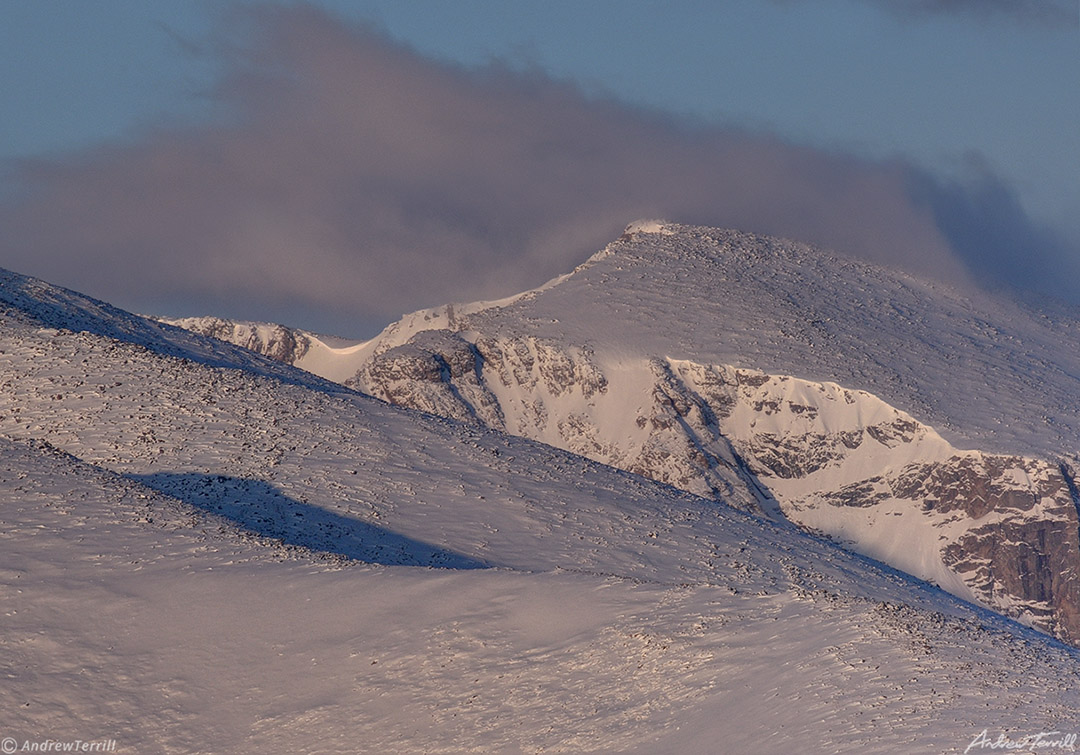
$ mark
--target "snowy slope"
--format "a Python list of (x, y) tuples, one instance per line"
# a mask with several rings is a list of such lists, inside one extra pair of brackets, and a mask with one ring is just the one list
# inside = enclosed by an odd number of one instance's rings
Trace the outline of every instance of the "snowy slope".
[(761, 372), (666, 358), (608, 362), (577, 347), (561, 348), (551, 340), (480, 337), (474, 343), (442, 330), (420, 332), (407, 343), (382, 352), (361, 369), (355, 382), (373, 394), (393, 402), (518, 433), (663, 482), (777, 518), (783, 517), (941, 586), (1073, 641), (1080, 636), (1080, 586), (1076, 482), (1071, 465), (1022, 456), (958, 450), (931, 428), (866, 392)]
[(419, 331), (435, 329), (544, 340), (583, 348), (609, 359), (670, 356), (703, 364), (719, 364), (840, 385), (869, 393), (934, 427), (959, 448), (977, 448), (989, 452), (1049, 456), (1076, 452), (1080, 435), (1080, 406), (1075, 400), (1080, 373), (1080, 313), (1035, 310), (983, 292), (958, 290), (790, 241), (727, 230), (671, 224), (630, 226), (627, 233), (574, 270), (538, 289), (499, 302), (444, 306), (413, 313), (388, 326), (377, 339), (329, 354), (318, 374), (352, 375), (368, 362), (373, 352), (404, 344)]
[(192, 317), (188, 318), (154, 318), (155, 321), (231, 343), (337, 382), (343, 382), (355, 372), (354, 364), (366, 343), (333, 338), (287, 327), (279, 324), (225, 320), (217, 317)]
[(787, 527), (529, 441), (400, 409), (171, 329), (162, 329), (45, 284), (7, 275), (0, 293), (0, 592), (3, 596), (5, 680), (0, 687), (0, 726), (17, 741), (116, 739), (122, 752), (712, 751), (719, 740), (739, 751), (961, 751), (983, 730), (1025, 733), (1069, 727), (1080, 687), (1076, 651)]
[(1080, 317), (1025, 310), (1009, 301), (974, 291), (960, 291), (793, 242), (718, 229), (671, 225), (668, 233), (630, 233), (609, 245), (557, 285), (505, 308), (485, 310), (451, 330), (513, 329), (515, 333), (626, 355), (675, 357), (703, 364), (724, 364), (864, 390), (936, 428), (958, 447), (1005, 453), (1045, 455), (1075, 452), (1080, 434), (1080, 407), (1075, 400), (1080, 373)]
[(789, 519), (948, 589), (1075, 642), (1080, 638), (1080, 557), (1076, 457), (1080, 324), (1060, 313), (1052, 319), (976, 292), (959, 292), (789, 242), (732, 232), (651, 222), (629, 226), (626, 234), (574, 271), (540, 288), (497, 303), (449, 306), (408, 315), (372, 341), (329, 352), (306, 367), (397, 404), (529, 437), (739, 507)]

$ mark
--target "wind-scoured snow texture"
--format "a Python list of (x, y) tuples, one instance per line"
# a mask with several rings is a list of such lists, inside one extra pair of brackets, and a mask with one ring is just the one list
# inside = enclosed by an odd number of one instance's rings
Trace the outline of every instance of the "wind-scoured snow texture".
[(394, 403), (505, 429), (680, 488), (774, 516), (778, 510), (791, 521), (949, 590), (1074, 642), (1080, 637), (1080, 594), (1077, 504), (1071, 473), (1059, 465), (1025, 457), (956, 450), (932, 429), (865, 392), (754, 371), (660, 359), (602, 369), (587, 352), (528, 337), (519, 339), (477, 338), (475, 345), (448, 331), (425, 331), (371, 359), (356, 376), (356, 386)]
[(791, 242), (729, 231), (641, 220), (579, 268), (541, 288), (497, 303), (444, 307), (411, 314), (334, 362), (333, 375), (344, 383), (398, 404), (508, 431), (746, 509), (782, 514), (819, 533), (1075, 642), (1080, 638), (1076, 493), (1071, 470), (1080, 424), (1080, 322), (1059, 312), (1053, 318), (977, 292), (961, 292)]
[(533, 337), (611, 357), (664, 357), (760, 370), (771, 375), (789, 375), (866, 391), (920, 419), (959, 447), (1053, 458), (1076, 453), (1080, 436), (1080, 319), (1075, 312), (1031, 310), (1002, 298), (975, 291), (961, 291), (794, 242), (734, 231), (657, 222), (647, 233), (635, 225), (581, 266), (536, 290), (495, 302), (437, 307), (408, 315), (387, 327), (378, 338), (327, 355), (327, 363), (312, 371), (342, 382), (363, 366), (375, 351), (403, 344), (419, 331), (439, 329), (497, 337)]
[(165, 356), (176, 356), (197, 360), (206, 365), (238, 369), (335, 393), (341, 391), (339, 386), (312, 373), (283, 366), (277, 362), (253, 356), (250, 350), (215, 339), (194, 336), (186, 329), (135, 315), (74, 291), (51, 285), (43, 281), (0, 269), (0, 312), (21, 322), (35, 324), (45, 332), (62, 330), (82, 332), (118, 341), (126, 341), (141, 349)]
[[(249, 355), (248, 365), (224, 366), (214, 344), (189, 335), (193, 350), (149, 348), (145, 334), (173, 334), (38, 282), (7, 275), (0, 314), (0, 583), (5, 661), (0, 692), (0, 729), (18, 742), (115, 739), (124, 752), (366, 751), (371, 752), (707, 752), (718, 741), (737, 751), (960, 751), (983, 730), (1042, 731), (1069, 728), (1080, 699), (1076, 651), (793, 529), (519, 438), (394, 407), (318, 381), (306, 384), (288, 368)], [(43, 325), (38, 299), (67, 302), (64, 322), (87, 323), (112, 335)]]
[(558, 283), (498, 308), (488, 308), (447, 321), (403, 319), (410, 327), (389, 327), (380, 340), (402, 343), (416, 330), (438, 328), (497, 336), (530, 336), (593, 350), (600, 357), (663, 357), (760, 370), (771, 375), (789, 375), (866, 391), (934, 427), (958, 447), (1050, 457), (1076, 452), (1080, 435), (1080, 321), (1074, 313), (1030, 311), (1003, 299), (974, 291), (964, 292), (789, 241), (725, 230), (664, 224), (665, 233), (631, 233), (602, 250)]

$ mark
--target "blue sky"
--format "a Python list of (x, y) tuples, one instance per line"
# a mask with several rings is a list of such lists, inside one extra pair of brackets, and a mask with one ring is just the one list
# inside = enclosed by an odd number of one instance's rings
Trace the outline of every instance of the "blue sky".
[[(317, 329), (366, 331), (410, 308), (477, 296), (503, 295), (565, 269), (601, 245), (627, 212), (650, 210), (676, 219), (793, 235), (954, 279), (959, 268), (991, 285), (1018, 280), (1031, 292), (1071, 297), (1059, 280), (1080, 271), (1080, 33), (1072, 0), (733, 0), (721, 2), (334, 2), (272, 7), (254, 3), (1, 0), (0, 13), (0, 154), (9, 240), (0, 249), (0, 263), (133, 307), (193, 315), (196, 307), (231, 316), (293, 320)], [(637, 157), (659, 185), (599, 199), (588, 220), (596, 186), (572, 205), (573, 187), (622, 175)], [(241, 175), (228, 194), (259, 196), (240, 207), (199, 208), (200, 184), (221, 186)], [(156, 196), (161, 228), (111, 236), (96, 226), (147, 216), (146, 196)], [(551, 168), (595, 143), (611, 149), (603, 161)], [(409, 99), (408, 91), (451, 93), (434, 114)], [(722, 188), (736, 180), (748, 184), (757, 207), (742, 206)], [(441, 138), (466, 122), (471, 131), (493, 129), (487, 141)], [(911, 227), (910, 250), (873, 242)], [(397, 156), (384, 165), (359, 156), (368, 150)], [(345, 192), (350, 212), (322, 211)], [(202, 216), (215, 233), (184, 235)], [(309, 167), (318, 161), (354, 166), (321, 173)], [(539, 146), (554, 144), (554, 158), (537, 164)], [(52, 227), (61, 213), (71, 221), (66, 237)], [(92, 212), (73, 198), (81, 193), (97, 202)], [(555, 130), (539, 134), (547, 107)], [(103, 272), (125, 269), (130, 286)], [(207, 271), (201, 279), (182, 270), (194, 264)], [(302, 106), (315, 126), (305, 138)], [(417, 124), (414, 142), (395, 138)], [(417, 249), (445, 247), (428, 259)], [(463, 185), (477, 200), (462, 205)], [(693, 195), (715, 195), (715, 207)], [(501, 206), (517, 190), (522, 201)], [(337, 139), (352, 128), (357, 140)]]

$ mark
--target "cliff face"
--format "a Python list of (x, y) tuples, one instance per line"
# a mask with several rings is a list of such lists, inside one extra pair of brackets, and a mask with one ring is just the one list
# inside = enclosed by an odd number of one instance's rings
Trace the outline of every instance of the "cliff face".
[[(700, 752), (724, 741), (724, 751), (952, 751), (986, 728), (988, 711), (1008, 710), (1010, 731), (1066, 730), (1080, 704), (1080, 653), (794, 529), (532, 441), (389, 405), (230, 345), (131, 315), (86, 297), (0, 270), (0, 557), (4, 660), (13, 670), (0, 686), (4, 731), (80, 731), (90, 719), (134, 752), (219, 752), (353, 750), (359, 741), (372, 751), (629, 751)], [(381, 347), (378, 374), (400, 389), (399, 400), (446, 397), (473, 422), (502, 422), (532, 427), (521, 407), (545, 405), (545, 431), (696, 485), (728, 475), (732, 485), (793, 483), (843, 469), (873, 448), (929, 464), (934, 458), (910, 451), (933, 437), (857, 393), (750, 371), (559, 345), (557, 339), (477, 331), (430, 334)], [(964, 521), (1027, 505), (1014, 478), (941, 514)], [(1012, 459), (982, 469), (963, 453), (965, 474), (1020, 477)], [(825, 451), (797, 465), (800, 432)], [(220, 711), (207, 720), (206, 697), (241, 701)], [(964, 482), (942, 474), (931, 481), (943, 490)], [(848, 412), (863, 411), (866, 430), (854, 431)], [(761, 432), (753, 445), (742, 415)], [(1022, 463), (1033, 479), (1046, 470)]]
[(295, 364), (305, 356), (311, 344), (310, 336), (302, 332), (279, 324), (238, 322), (215, 317), (195, 317), (193, 318), (172, 319), (160, 318), (160, 321), (200, 334), (238, 345), (284, 363)]
[[(779, 520), (783, 519), (1071, 642), (1080, 642), (1080, 520), (1077, 515), (1080, 500), (1071, 465), (1021, 456), (956, 450), (931, 428), (864, 391), (739, 368), (663, 358), (602, 360), (589, 348), (563, 345), (551, 338), (434, 329), (418, 331), (403, 343), (383, 342), (345, 384), (398, 405), (539, 440), (582, 456)], [(300, 361), (309, 348), (310, 338), (289, 328), (198, 318), (174, 323), (289, 363)]]
[(390, 402), (538, 439), (604, 463), (775, 518), (783, 518), (873, 557), (1075, 643), (1080, 637), (1080, 580), (1076, 487), (1068, 467), (1021, 456), (956, 450), (932, 429), (866, 392), (749, 370), (660, 358), (611, 362), (580, 348), (568, 348), (534, 337), (487, 337), (440, 330), (421, 332), (402, 345), (387, 348), (363, 366), (349, 383)]
[(653, 224), (635, 227), (573, 271), (537, 289), (495, 302), (437, 307), (405, 316), (371, 341), (335, 349), (317, 341), (291, 346), (286, 335), (220, 325), (213, 333), (398, 404), (527, 437), (780, 521), (787, 521), (1079, 644), (1077, 489), (1073, 461), (1080, 438), (1080, 320), (1066, 313), (1048, 315), (991, 296), (947, 288), (792, 242), (719, 229)]

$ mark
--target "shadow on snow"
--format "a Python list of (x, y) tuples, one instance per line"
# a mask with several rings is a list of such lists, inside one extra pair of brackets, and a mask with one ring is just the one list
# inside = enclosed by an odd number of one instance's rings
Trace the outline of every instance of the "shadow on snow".
[(454, 569), (488, 568), (486, 563), (425, 542), (392, 532), (380, 526), (342, 515), (289, 497), (271, 485), (261, 480), (192, 473), (157, 473), (142, 475), (129, 475), (129, 478), (183, 501), (201, 510), (224, 517), (258, 535), (316, 551), (333, 553), (368, 564), (426, 566)]

